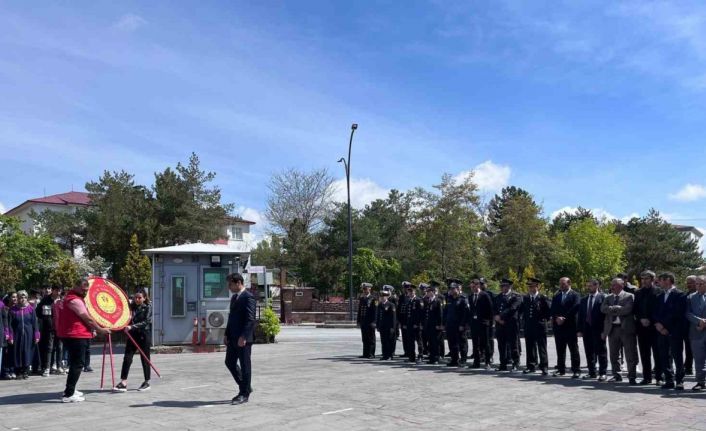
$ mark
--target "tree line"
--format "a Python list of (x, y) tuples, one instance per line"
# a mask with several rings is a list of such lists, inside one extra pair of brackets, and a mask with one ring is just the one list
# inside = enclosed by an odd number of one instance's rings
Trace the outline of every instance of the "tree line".
[[(88, 273), (97, 274), (106, 273), (128, 291), (151, 285), (151, 265), (149, 259), (140, 253), (141, 249), (194, 242), (210, 242), (223, 237), (225, 220), (232, 215), (234, 204), (222, 203), (220, 188), (212, 184), (217, 174), (201, 170), (199, 157), (192, 153), (186, 165), (179, 163), (154, 174), (154, 183), (148, 186), (137, 183), (134, 175), (126, 171), (104, 172), (98, 179), (88, 182), (85, 187), (90, 196), (91, 206), (71, 212), (46, 212), (32, 214), (36, 227), (34, 232), (27, 234), (22, 231), (18, 220), (0, 215), (0, 290), (35, 289), (50, 284), (70, 285), (72, 279)], [(85, 256), (77, 260), (73, 255), (78, 246), (82, 248)]]
[[(606, 282), (620, 272), (626, 272), (632, 281), (643, 269), (668, 270), (682, 277), (692, 273), (700, 273), (705, 263), (697, 242), (687, 233), (679, 231), (652, 208), (644, 217), (635, 217), (627, 221), (600, 219), (589, 210), (580, 207), (574, 212), (564, 212), (549, 220), (543, 213), (543, 209), (529, 192), (516, 186), (505, 187), (486, 203), (482, 202), (472, 175), (459, 180), (445, 173), (431, 189), (419, 187), (406, 192), (391, 190), (386, 199), (377, 199), (361, 209), (352, 209), (353, 241), (353, 278), (355, 286), (364, 281), (378, 285), (387, 284), (398, 285), (403, 279), (416, 283), (456, 277), (466, 280), (480, 274), (492, 281), (505, 276), (515, 280), (517, 288), (522, 291), (527, 277), (540, 277), (549, 291), (557, 288), (560, 277), (569, 276), (577, 287), (594, 278)], [(289, 282), (316, 287), (324, 294), (347, 294), (348, 214), (347, 204), (332, 201), (333, 180), (324, 169), (307, 172), (291, 169), (272, 176), (266, 214), (271, 226), (270, 236), (259, 243), (253, 253), (253, 262), (286, 271)]]

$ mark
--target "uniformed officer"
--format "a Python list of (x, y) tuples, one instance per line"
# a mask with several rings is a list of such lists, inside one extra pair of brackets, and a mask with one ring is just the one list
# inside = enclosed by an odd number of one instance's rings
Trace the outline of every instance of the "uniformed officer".
[(473, 362), (468, 368), (480, 368), (482, 362), (488, 370), (492, 361), (492, 355), (489, 349), (489, 344), (490, 330), (493, 319), (493, 306), (491, 298), (485, 291), (481, 289), (480, 277), (474, 277), (470, 282), (471, 293), (468, 300), (469, 306), (469, 311), (467, 317), (467, 321), (471, 331), (473, 354)]
[(401, 330), (403, 350), (404, 357), (410, 359), (414, 351), (414, 345), (413, 330), (410, 315), (411, 297), (417, 297), (414, 293), (414, 287), (409, 281), (402, 281), (402, 293), (399, 299), (397, 311), (398, 311), (398, 324)]
[(398, 298), (395, 292), (394, 286), (388, 285), (383, 285), (382, 290), (388, 292), (389, 296), (388, 300), (395, 306), (396, 314), (394, 333), (394, 337), (392, 339), (392, 352), (396, 352), (396, 346), (399, 335), (399, 323), (397, 317), (399, 315), (398, 310)]
[(363, 354), (360, 358), (366, 358), (371, 359), (375, 357), (376, 341), (375, 333), (376, 321), (377, 302), (371, 293), (372, 284), (365, 282), (361, 284), (362, 294), (359, 299), (359, 304), (357, 318), (356, 322), (361, 330), (361, 334), (363, 345)]
[[(513, 282), (509, 279), (503, 278), (501, 282), (502, 293), (495, 297), (495, 314), (494, 319), (496, 323), (496, 336), (498, 340), (498, 347), (500, 364), (496, 371), (513, 371), (518, 369), (519, 365), (519, 328), (518, 311), (522, 301), (520, 296), (511, 290)], [(512, 360), (512, 365), (508, 369), (508, 363)]]
[(446, 302), (446, 295), (442, 295), (440, 292), (440, 283), (433, 280), (429, 284), (434, 288), (435, 298), (439, 301), (442, 311), (441, 330), (438, 337), (439, 351), (440, 358), (444, 358), (446, 355), (445, 346), (445, 342), (444, 321), (444, 317)]
[(441, 341), (443, 341), (442, 335), (443, 327), (443, 307), (440, 299), (435, 293), (435, 288), (431, 283), (426, 288), (426, 299), (424, 311), (423, 329), (428, 345), (429, 358), (428, 361), (429, 364), (438, 364), (440, 356), (439, 346)]
[(543, 294), (539, 292), (541, 288), (541, 280), (537, 278), (532, 277), (527, 279), (528, 294), (523, 296), (521, 310), (524, 326), (525, 344), (527, 353), (526, 360), (526, 368), (523, 373), (534, 373), (538, 368), (544, 376), (548, 375), (548, 366), (546, 324), (550, 319), (550, 304), (548, 298)]
[[(495, 322), (491, 316), (490, 324), (488, 328), (488, 349), (490, 360), (489, 364), (492, 364), (495, 350), (494, 332), (493, 330)], [(491, 314), (494, 313), (494, 309), (495, 299), (497, 295), (493, 292), (487, 289), (487, 280), (483, 277), (479, 277), (480, 286), (481, 290), (485, 292), (489, 297), (491, 301)]]
[[(448, 279), (449, 292), (448, 301), (445, 308), (445, 329), (450, 352), (451, 361), (446, 366), (460, 366), (459, 357), (461, 350), (461, 343), (465, 341), (467, 353), (467, 340), (465, 335), (468, 311), (468, 304), (465, 297), (460, 294), (461, 281), (457, 279)], [(466, 359), (464, 354), (464, 361)]]
[(389, 289), (382, 289), (381, 294), (380, 301), (378, 305), (377, 318), (377, 326), (380, 336), (382, 348), (382, 355), (381, 360), (390, 360), (394, 357), (397, 324), (396, 313), (396, 305), (389, 300), (391, 294)]

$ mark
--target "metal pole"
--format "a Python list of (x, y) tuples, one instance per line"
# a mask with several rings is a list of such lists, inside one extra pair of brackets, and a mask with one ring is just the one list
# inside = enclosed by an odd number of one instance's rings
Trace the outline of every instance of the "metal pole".
[(352, 236), (352, 215), (350, 193), (350, 170), (352, 142), (354, 133), (357, 128), (357, 124), (353, 123), (351, 127), (351, 131), (349, 145), (348, 159), (346, 165), (347, 192), (348, 206), (348, 246), (349, 250), (348, 257), (348, 271), (349, 293), (349, 320), (353, 322), (353, 292), (352, 269), (352, 255), (353, 251)]

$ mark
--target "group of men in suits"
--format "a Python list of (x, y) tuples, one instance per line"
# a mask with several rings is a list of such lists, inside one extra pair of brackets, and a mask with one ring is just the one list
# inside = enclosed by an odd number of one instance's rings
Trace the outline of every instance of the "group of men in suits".
[[(501, 292), (496, 294), (486, 289), (486, 280), (478, 275), (470, 281), (468, 295), (464, 294), (462, 281), (452, 278), (447, 280), (448, 290), (445, 295), (440, 295), (438, 282), (422, 283), (416, 287), (407, 281), (402, 283), (403, 295), (396, 297), (392, 286), (383, 286), (379, 300), (373, 296), (371, 283), (362, 283), (357, 322), (361, 330), (364, 358), (375, 358), (376, 328), (379, 333), (383, 351), (381, 361), (394, 359), (397, 338), (401, 334), (404, 359), (419, 364), (426, 357), (428, 364), (438, 364), (444, 356), (445, 338), (449, 350), (447, 366), (492, 369), (496, 338), (499, 361), (496, 371), (518, 371), (521, 357), (520, 332), (523, 327), (526, 353), (525, 374), (538, 372), (549, 375), (547, 348), (547, 325), (551, 322), (558, 356), (554, 376), (565, 376), (568, 349), (571, 378), (616, 382), (623, 381), (623, 364), (627, 369), (627, 378), (630, 385), (647, 385), (655, 383), (663, 389), (684, 390), (684, 376), (690, 374), (695, 360), (696, 382), (693, 391), (706, 390), (706, 276), (687, 277), (687, 293), (676, 288), (673, 274), (666, 272), (657, 276), (650, 270), (641, 273), (639, 289), (627, 282), (623, 273), (611, 280), (610, 292), (602, 293), (600, 280), (593, 279), (586, 283), (583, 297), (573, 288), (569, 277), (560, 278), (558, 290), (551, 299), (541, 292), (541, 280), (532, 277), (527, 280), (527, 294), (521, 295), (513, 290), (513, 282), (507, 278), (500, 281)], [(582, 338), (588, 371), (582, 375), (578, 338)], [(637, 382), (637, 364), (642, 362), (642, 381)], [(470, 358), (468, 348), (469, 332), (472, 348)], [(609, 358), (612, 376), (608, 378)], [(417, 289), (425, 294), (418, 297)]]

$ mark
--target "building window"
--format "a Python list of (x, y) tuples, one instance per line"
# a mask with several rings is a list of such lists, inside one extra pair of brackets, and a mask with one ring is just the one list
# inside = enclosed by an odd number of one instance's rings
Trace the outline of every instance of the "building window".
[(233, 227), (232, 231), (233, 233), (233, 235), (232, 236), (234, 240), (241, 241), (243, 240), (243, 231), (242, 227)]
[(185, 317), (185, 276), (173, 276), (171, 286), (171, 317)]
[(228, 268), (204, 268), (203, 273), (203, 298), (206, 299), (229, 298), (229, 292), (227, 285), (226, 278), (229, 272)]

